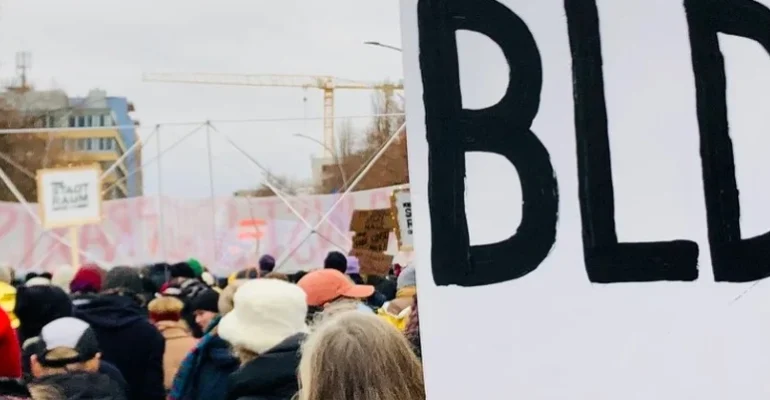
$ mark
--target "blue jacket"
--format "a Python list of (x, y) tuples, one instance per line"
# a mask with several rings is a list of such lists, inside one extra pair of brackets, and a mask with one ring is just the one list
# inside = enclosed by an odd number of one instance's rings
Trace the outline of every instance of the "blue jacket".
[(222, 400), (226, 398), (228, 386), (228, 376), (239, 368), (239, 362), (233, 355), (229, 344), (217, 335), (214, 329), (219, 321), (219, 317), (210, 324), (204, 335), (193, 350), (185, 357), (174, 379), (168, 398), (172, 400)]

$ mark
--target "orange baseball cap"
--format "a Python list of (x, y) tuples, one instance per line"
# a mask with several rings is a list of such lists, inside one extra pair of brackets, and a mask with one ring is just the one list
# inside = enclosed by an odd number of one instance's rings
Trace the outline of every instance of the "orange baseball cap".
[(374, 287), (369, 285), (357, 285), (348, 277), (342, 273), (334, 269), (318, 269), (310, 272), (300, 279), (297, 285), (305, 291), (307, 295), (307, 302), (309, 306), (321, 306), (340, 297), (344, 297), (358, 299), (364, 299), (370, 297), (375, 291)]

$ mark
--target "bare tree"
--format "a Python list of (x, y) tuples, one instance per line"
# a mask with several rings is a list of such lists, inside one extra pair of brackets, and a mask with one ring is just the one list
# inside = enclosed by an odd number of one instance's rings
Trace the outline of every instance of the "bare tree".
[[(378, 91), (372, 95), (372, 105), (374, 113), (379, 115), (373, 119), (370, 127), (360, 135), (364, 138), (359, 146), (351, 146), (353, 150), (340, 157), (340, 162), (349, 182), (352, 182), (389, 138), (391, 134), (403, 124), (406, 119), (401, 115), (394, 116), (388, 114), (402, 114), (404, 109), (403, 102), (391, 91)], [(354, 190), (364, 190), (407, 183), (408, 175), (406, 135), (402, 133), (401, 138), (392, 144), (359, 183)], [(343, 185), (343, 180), (339, 168), (327, 166), (324, 182), (315, 190), (320, 193), (328, 193), (340, 190)], [(341, 129), (338, 137), (351, 143), (349, 137), (355, 137), (355, 133), (348, 130)]]
[[(283, 175), (277, 175), (268, 170), (265, 180), (282, 193), (291, 196), (299, 195), (304, 185), (296, 179)], [(268, 197), (276, 195), (269, 185), (263, 183), (252, 191), (248, 191), (248, 195), (252, 197)]]
[[(0, 134), (0, 165), (23, 196), (25, 200), (33, 202), (37, 200), (36, 171), (43, 167), (42, 162), (48, 143), (47, 134), (25, 133), (15, 133), (13, 134)], [(31, 116), (22, 114), (12, 109), (0, 105), (0, 129), (12, 129), (39, 128), (45, 125), (44, 116)], [(58, 160), (54, 165), (67, 166), (66, 162), (60, 160), (60, 156), (63, 150), (63, 139), (55, 138), (49, 147), (52, 158)], [(5, 185), (0, 185), (0, 201), (17, 201), (11, 190)]]

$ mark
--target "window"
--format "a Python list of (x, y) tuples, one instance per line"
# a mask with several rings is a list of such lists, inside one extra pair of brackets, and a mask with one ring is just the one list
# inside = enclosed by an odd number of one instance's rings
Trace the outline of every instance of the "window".
[(85, 149), (87, 150), (91, 150), (93, 149), (93, 145), (92, 140), (94, 139), (85, 139)]
[(69, 119), (69, 127), (75, 127), (76, 125), (76, 118), (74, 116), (70, 116)]
[(85, 127), (85, 117), (83, 116), (78, 116), (77, 119), (77, 126), (80, 127)]

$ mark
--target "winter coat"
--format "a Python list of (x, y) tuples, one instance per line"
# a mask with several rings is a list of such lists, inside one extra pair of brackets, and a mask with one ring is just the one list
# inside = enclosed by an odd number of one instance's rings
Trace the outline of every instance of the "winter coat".
[(18, 328), (19, 324), (19, 320), (17, 318), (14, 313), (15, 304), (16, 300), (16, 288), (9, 284), (4, 282), (0, 282), (0, 308), (7, 313), (10, 319), (13, 329)]
[(17, 338), (16, 331), (12, 328), (10, 318), (4, 311), (0, 310), (0, 377), (17, 379), (22, 377), (22, 362), (21, 349)]
[(182, 362), (189, 352), (194, 348), (198, 341), (190, 333), (181, 323), (172, 321), (160, 321), (155, 324), (157, 328), (163, 336), (166, 342), (166, 346), (163, 360), (164, 378), (164, 388), (170, 389), (174, 378)]
[(99, 373), (77, 372), (70, 373), (51, 375), (35, 379), (29, 384), (29, 389), (34, 395), (37, 390), (57, 396), (55, 398), (63, 398), (69, 400), (126, 400), (126, 395), (116, 382), (112, 380), (107, 376)]
[(165, 398), (163, 363), (165, 340), (158, 330), (144, 317), (144, 313), (135, 299), (129, 296), (117, 295), (86, 296), (75, 300), (74, 316), (87, 322), (95, 332), (100, 345), (103, 360), (113, 364), (120, 370), (128, 385), (127, 398), (131, 400), (160, 400)]
[(207, 329), (205, 334), (194, 348), (184, 359), (173, 382), (168, 398), (170, 400), (223, 400), (227, 392), (228, 378), (238, 367), (238, 361), (233, 355), (229, 344), (216, 334), (216, 327), (219, 321), (218, 316)]
[(265, 353), (246, 363), (230, 376), (228, 386), (227, 400), (291, 400), (298, 391), (297, 371), (300, 359), (300, 346), (306, 335), (302, 334), (297, 334), (285, 340)]

